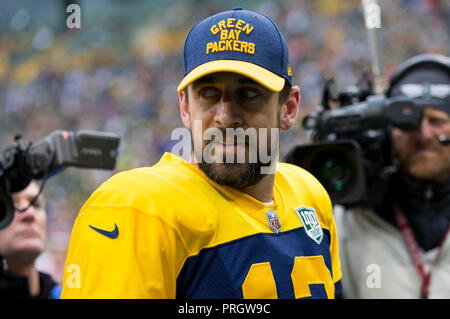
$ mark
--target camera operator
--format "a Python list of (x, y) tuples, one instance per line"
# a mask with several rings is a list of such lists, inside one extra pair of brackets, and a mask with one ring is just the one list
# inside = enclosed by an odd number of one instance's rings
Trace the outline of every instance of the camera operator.
[(450, 298), (450, 227), (450, 147), (447, 140), (450, 135), (450, 111), (449, 94), (450, 88), (449, 57), (432, 55), (440, 63), (426, 62), (428, 55), (421, 55), (412, 58), (401, 65), (391, 77), (387, 97), (405, 96), (427, 102), (430, 98), (441, 102), (431, 105), (423, 103), (423, 117), (419, 127), (411, 131), (403, 131), (397, 128), (392, 128), (390, 138), (394, 160), (398, 169), (391, 177), (382, 204), (369, 208), (360, 206), (345, 209), (339, 205), (334, 208), (340, 239), (340, 248), (343, 277), (343, 297), (351, 298)]
[(6, 262), (7, 270), (0, 278), (1, 284), (0, 295), (11, 298), (19, 297), (22, 298), (29, 298), (52, 299), (59, 298), (60, 290), (60, 286), (48, 275), (37, 270), (35, 263), (38, 256), (44, 251), (46, 239), (46, 222), (47, 218), (43, 196), (39, 195), (33, 203), (32, 201), (39, 192), (39, 185), (33, 180), (26, 188), (19, 192), (12, 194), (12, 199), (17, 209), (26, 209), (22, 212), (15, 211), (12, 223), (4, 229), (0, 230), (0, 253)]
[[(0, 153), (0, 299), (7, 298), (59, 298), (61, 287), (49, 276), (40, 272), (36, 269), (35, 262), (37, 258), (44, 250), (46, 238), (46, 214), (41, 193), (47, 179), (57, 174), (66, 168), (73, 167), (95, 169), (114, 169), (121, 137), (114, 133), (85, 130), (74, 131), (56, 130), (35, 143), (29, 143), (26, 148), (22, 145), (20, 133), (14, 137), (16, 144), (7, 148)], [(34, 180), (42, 180), (40, 187)]]

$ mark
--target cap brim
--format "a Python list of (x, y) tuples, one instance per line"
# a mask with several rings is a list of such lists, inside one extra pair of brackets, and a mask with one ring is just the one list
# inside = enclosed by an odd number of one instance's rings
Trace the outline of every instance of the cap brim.
[(272, 91), (279, 92), (283, 89), (285, 82), (284, 78), (260, 66), (248, 62), (236, 60), (215, 60), (202, 64), (195, 68), (184, 77), (177, 89), (178, 93), (183, 90), (191, 83), (207, 74), (219, 72), (231, 72), (241, 74), (252, 79)]

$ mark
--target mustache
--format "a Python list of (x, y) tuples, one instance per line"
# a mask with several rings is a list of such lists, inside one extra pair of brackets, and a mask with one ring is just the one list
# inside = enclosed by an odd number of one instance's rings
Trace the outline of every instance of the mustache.
[(438, 140), (430, 139), (428, 140), (416, 140), (413, 146), (416, 150), (430, 150), (438, 152), (441, 150), (442, 146), (439, 142)]
[(271, 138), (273, 133), (270, 131), (274, 129), (277, 130), (277, 128), (268, 129), (266, 128), (254, 129), (256, 128), (249, 128), (245, 129), (240, 127), (238, 128), (228, 128), (219, 127), (217, 128), (208, 128), (203, 134), (202, 139), (205, 143), (203, 144), (207, 145), (214, 142), (214, 143), (228, 145), (240, 145), (245, 144), (247, 145), (252, 142), (258, 143), (261, 138), (263, 142), (264, 141)]
[(251, 138), (245, 131), (243, 128), (209, 128), (205, 133), (203, 137), (204, 147), (210, 144), (225, 145), (243, 145), (248, 146)]

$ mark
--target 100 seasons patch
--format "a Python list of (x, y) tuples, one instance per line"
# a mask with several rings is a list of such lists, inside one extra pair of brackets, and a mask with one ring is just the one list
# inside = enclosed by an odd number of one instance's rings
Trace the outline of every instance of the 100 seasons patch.
[(320, 224), (317, 216), (315, 212), (314, 208), (304, 206), (299, 207), (295, 209), (295, 210), (303, 225), (305, 230), (306, 234), (318, 244), (320, 244), (323, 238), (323, 231)]

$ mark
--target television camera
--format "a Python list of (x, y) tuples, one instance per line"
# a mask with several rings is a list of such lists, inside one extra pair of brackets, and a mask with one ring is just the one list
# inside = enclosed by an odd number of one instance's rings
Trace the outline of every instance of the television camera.
[(303, 128), (313, 131), (312, 138), (313, 144), (297, 146), (286, 155), (286, 162), (297, 165), (311, 172), (322, 184), (328, 192), (333, 203), (345, 205), (362, 204), (372, 205), (380, 202), (384, 194), (385, 186), (391, 175), (396, 169), (391, 156), (390, 137), (390, 128), (396, 127), (406, 131), (414, 130), (419, 126), (423, 115), (423, 108), (414, 99), (403, 97), (388, 98), (381, 94), (373, 94), (373, 85), (368, 72), (364, 72), (357, 85), (349, 87), (337, 94), (334, 88), (334, 81), (331, 77), (326, 80), (322, 94), (321, 111), (306, 115), (302, 123)]
[(0, 155), (0, 230), (7, 227), (13, 219), (15, 210), (24, 211), (28, 208), (20, 210), (15, 209), (10, 193), (18, 192), (26, 188), (32, 179), (43, 180), (39, 193), (30, 205), (36, 200), (43, 188), (47, 178), (56, 175), (65, 168), (71, 166), (82, 168), (101, 169), (114, 169), (118, 152), (120, 139), (115, 133), (81, 130), (76, 132), (61, 130), (56, 130), (41, 140), (24, 148), (22, 144), (20, 134), (15, 137), (16, 144), (5, 149)]

